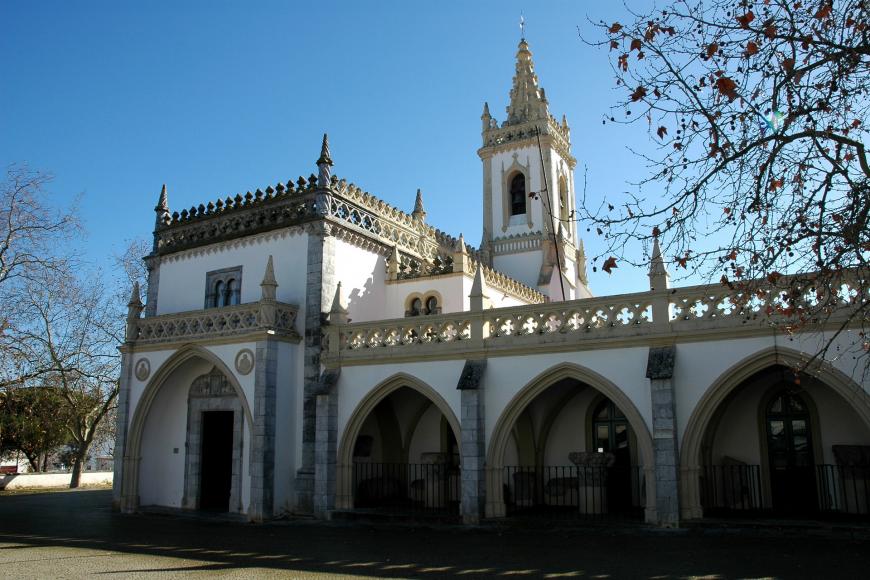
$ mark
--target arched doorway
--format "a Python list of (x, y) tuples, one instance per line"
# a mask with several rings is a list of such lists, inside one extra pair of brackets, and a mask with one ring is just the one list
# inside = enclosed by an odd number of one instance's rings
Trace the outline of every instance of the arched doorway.
[(487, 513), (488, 517), (521, 516), (571, 517), (615, 515), (654, 518), (654, 485), (652, 469), (652, 443), (646, 425), (634, 405), (620, 389), (599, 375), (576, 365), (562, 365), (544, 373), (521, 390), (508, 405), (495, 426), (487, 457)]
[(336, 504), (339, 509), (426, 513), (459, 514), (460, 484), (459, 424), (454, 415), (442, 398), (431, 388), (411, 377), (399, 375), (376, 387), (357, 407), (344, 431), (339, 449), (339, 477)]
[[(250, 493), (243, 484), (247, 477), (252, 417), (243, 390), (229, 368), (214, 354), (201, 347), (190, 345), (179, 350), (154, 373), (138, 400), (130, 423), (124, 452), (123, 475), (121, 483), (121, 508), (125, 513), (135, 512), (141, 504), (191, 509), (201, 508), (203, 441), (211, 437), (203, 429), (211, 431), (223, 439), (223, 446), (205, 448), (206, 453), (214, 452), (215, 471), (208, 473), (207, 489), (216, 473), (222, 482), (215, 494), (222, 500), (211, 505), (222, 511), (243, 512)], [(226, 415), (209, 429), (202, 423), (203, 412), (232, 411), (231, 424)], [(229, 498), (225, 499), (226, 476), (228, 469), (230, 476)], [(228, 444), (231, 448), (229, 469), (226, 465)]]
[(765, 408), (765, 417), (764, 422), (767, 450), (767, 457), (762, 457), (768, 464), (772, 507), (775, 512), (783, 514), (814, 514), (818, 509), (814, 456), (812, 442), (813, 422), (810, 415), (807, 394), (797, 389), (785, 389), (776, 392)]
[(683, 518), (723, 515), (765, 515), (807, 517), (838, 515), (870, 515), (862, 495), (870, 492), (870, 466), (843, 460), (845, 456), (870, 458), (870, 406), (867, 394), (849, 379), (826, 365), (817, 365), (801, 372), (794, 371), (803, 367), (801, 356), (791, 351), (769, 349), (738, 363), (712, 386), (697, 405), (687, 424), (681, 447), (681, 461), (683, 473)]

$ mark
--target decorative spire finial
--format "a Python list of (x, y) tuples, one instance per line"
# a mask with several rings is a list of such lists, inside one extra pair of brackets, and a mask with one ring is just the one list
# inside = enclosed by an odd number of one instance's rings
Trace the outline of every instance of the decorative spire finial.
[(669, 274), (665, 265), (659, 242), (657, 227), (654, 233), (652, 253), (649, 272), (650, 286), (652, 290), (662, 290), (670, 287), (670, 283)]
[(418, 188), (417, 190), (414, 209), (411, 216), (420, 221), (425, 221), (426, 213), (424, 209), (421, 189)]
[(128, 307), (137, 307), (141, 308), (143, 305), (141, 301), (139, 281), (134, 281), (132, 287), (130, 299), (128, 303)]
[(158, 203), (155, 207), (156, 217), (156, 227), (159, 227), (165, 223), (170, 217), (170, 212), (168, 202), (168, 196), (166, 184), (163, 184), (159, 198)]
[(348, 311), (344, 303), (341, 288), (341, 282), (339, 281), (336, 288), (329, 314), (329, 321), (333, 324), (347, 324), (348, 320), (347, 315), (348, 315)]
[(518, 46), (516, 70), (510, 95), (510, 103), (507, 109), (507, 119), (504, 124), (510, 125), (550, 118), (544, 91), (538, 85), (538, 79), (534, 71), (534, 66), (531, 52), (525, 38), (522, 38)]
[(318, 187), (327, 187), (330, 185), (331, 175), (330, 167), (334, 165), (330, 155), (328, 139), (328, 135), (324, 132), (322, 143), (321, 153), (316, 163), (318, 167), (319, 171), (317, 182)]
[(488, 288), (485, 280), (483, 264), (478, 263), (475, 275), (471, 290), (469, 295), (470, 301), (470, 309), (473, 311), (481, 311), (491, 306), (488, 293)]
[(278, 284), (275, 276), (272, 255), (269, 255), (268, 258), (263, 279), (260, 285), (261, 287), (261, 299), (274, 301), (276, 298), (276, 291)]
[(131, 296), (128, 305), (127, 321), (125, 334), (127, 342), (134, 342), (138, 337), (138, 320), (144, 307), (141, 301), (140, 294), (140, 290), (138, 281), (133, 281)]
[(519, 26), (520, 24), (521, 36), (521, 40), (525, 40), (525, 22), (524, 15), (521, 11), (520, 21)]

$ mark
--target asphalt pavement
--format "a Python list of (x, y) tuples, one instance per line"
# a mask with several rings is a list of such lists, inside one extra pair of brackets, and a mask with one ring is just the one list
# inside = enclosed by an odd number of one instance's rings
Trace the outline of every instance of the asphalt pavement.
[(260, 525), (203, 517), (182, 517), (164, 514), (122, 515), (110, 510), (110, 490), (78, 490), (59, 492), (0, 492), (0, 578), (186, 578), (190, 577), (247, 578), (510, 578), (859, 578), (870, 578), (870, 533), (846, 527), (720, 525), (674, 530), (660, 530), (639, 526), (483, 526), (384, 524), (287, 520)]

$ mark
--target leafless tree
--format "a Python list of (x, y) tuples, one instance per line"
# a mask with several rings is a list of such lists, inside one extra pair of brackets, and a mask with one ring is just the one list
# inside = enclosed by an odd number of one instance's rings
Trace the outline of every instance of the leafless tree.
[[(10, 327), (16, 321), (15, 311), (30, 281), (37, 279), (46, 271), (68, 271), (72, 266), (73, 260), (67, 250), (69, 243), (81, 230), (76, 214), (75, 205), (66, 209), (57, 209), (49, 200), (45, 187), (52, 177), (48, 174), (31, 170), (25, 166), (11, 165), (6, 170), (5, 178), (0, 184), (0, 336), (9, 331)], [(21, 373), (21, 362), (15, 358), (15, 352), (10, 352), (0, 346), (0, 389), (18, 385), (28, 377)]]
[[(645, 261), (637, 250), (658, 236), (673, 270), (726, 284), (749, 301), (762, 283), (780, 293), (772, 312), (789, 331), (830, 320), (830, 314), (851, 303), (851, 315), (835, 324), (837, 330), (863, 328), (868, 319), (866, 288), (870, 250), (870, 169), (866, 149), (870, 78), (870, 4), (865, 0), (822, 1), (768, 0), (676, 0), (650, 14), (631, 13), (630, 21), (598, 24), (601, 35), (594, 43), (608, 50), (620, 98), (603, 121), (644, 126), (652, 146), (632, 147), (649, 167), (649, 174), (632, 193), (583, 206), (606, 244), (604, 268), (609, 271), (619, 260), (638, 265)], [(855, 344), (859, 350), (869, 345), (862, 329)]]

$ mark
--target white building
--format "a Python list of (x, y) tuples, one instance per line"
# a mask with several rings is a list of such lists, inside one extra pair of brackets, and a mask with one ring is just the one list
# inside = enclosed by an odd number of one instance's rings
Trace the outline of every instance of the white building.
[(555, 120), (535, 74), (528, 44), (520, 42), (506, 119), (499, 124), (485, 105), (482, 122), (484, 237), (479, 250), (427, 224), (420, 194), (410, 215), (335, 177), (325, 136), (316, 175), (171, 214), (165, 186), (158, 205), (145, 306), (136, 288), (130, 303), (118, 416), (115, 500), (125, 513), (148, 505), (238, 512), (255, 521), (298, 511), (325, 517), (337, 510), (400, 509), (454, 513), (468, 521), (526, 513), (636, 516), (665, 526), (721, 510), (768, 510), (809, 515), (825, 512), (867, 515), (870, 493), (866, 464), (870, 440), (870, 386), (850, 357), (804, 366), (832, 334), (826, 329), (790, 337), (780, 334), (763, 313), (777, 293), (758, 292), (750, 301), (723, 286), (671, 289), (660, 252), (653, 252), (649, 292), (593, 298), (586, 285), (585, 256), (573, 216), (575, 165), (567, 122)]

